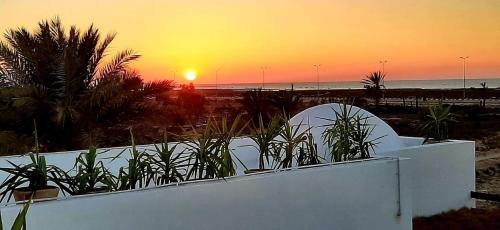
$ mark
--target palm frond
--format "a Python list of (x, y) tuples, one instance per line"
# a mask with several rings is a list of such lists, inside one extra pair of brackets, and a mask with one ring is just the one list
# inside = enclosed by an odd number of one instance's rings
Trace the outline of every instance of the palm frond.
[(131, 50), (125, 50), (116, 55), (112, 61), (106, 65), (105, 64), (104, 68), (100, 71), (99, 76), (101, 78), (107, 77), (112, 75), (116, 75), (126, 70), (127, 65), (131, 62), (138, 59), (140, 55)]

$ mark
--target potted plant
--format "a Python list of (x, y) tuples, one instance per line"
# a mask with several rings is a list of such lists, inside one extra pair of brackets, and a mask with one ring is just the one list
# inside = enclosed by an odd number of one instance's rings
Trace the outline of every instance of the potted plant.
[(35, 153), (30, 153), (29, 155), (31, 162), (24, 165), (18, 165), (10, 161), (7, 162), (13, 167), (11, 168), (0, 168), (0, 170), (11, 175), (0, 185), (1, 195), (0, 201), (4, 199), (8, 194), (8, 201), (13, 195), (16, 201), (23, 201), (31, 198), (35, 200), (37, 199), (54, 198), (58, 196), (59, 192), (59, 187), (48, 185), (48, 181), (52, 179), (50, 173), (60, 169), (52, 165), (47, 165), (45, 157), (39, 155), (39, 146), (36, 128), (36, 122), (35, 124)]
[(96, 147), (91, 146), (88, 152), (82, 153), (77, 157), (74, 166), (70, 171), (66, 172), (62, 170), (55, 170), (51, 172), (52, 177), (54, 182), (62, 189), (63, 193), (67, 193), (71, 195), (79, 195), (91, 193), (102, 192), (111, 190), (109, 183), (110, 173), (105, 167), (102, 161), (98, 160), (99, 154)]
[(259, 153), (259, 169), (249, 169), (245, 171), (246, 174), (251, 173), (262, 171), (271, 170), (266, 168), (266, 163), (269, 167), (270, 163), (270, 156), (273, 156), (273, 150), (278, 148), (278, 144), (275, 139), (279, 135), (281, 126), (280, 127), (281, 119), (278, 117), (273, 117), (268, 123), (264, 123), (262, 116), (263, 115), (259, 115), (259, 121), (258, 125), (253, 124), (253, 128), (254, 132), (250, 137), (252, 141), (256, 144), (256, 146), (252, 145), (252, 147), (255, 147)]

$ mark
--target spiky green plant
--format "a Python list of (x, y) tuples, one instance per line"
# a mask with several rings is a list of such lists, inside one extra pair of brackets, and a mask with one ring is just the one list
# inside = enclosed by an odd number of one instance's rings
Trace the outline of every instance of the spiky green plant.
[(371, 139), (371, 135), (373, 131), (374, 127), (368, 123), (368, 117), (365, 117), (358, 115), (354, 117), (355, 130), (351, 134), (352, 143), (354, 148), (349, 157), (347, 158), (352, 159), (358, 157), (362, 159), (369, 158), (370, 156), (370, 152), (373, 152), (375, 148), (378, 143), (377, 140), (383, 137), (383, 136)]
[(151, 163), (152, 165), (156, 184), (159, 185), (167, 184), (173, 182), (177, 182), (184, 181), (186, 176), (186, 170), (187, 166), (188, 158), (184, 153), (184, 151), (176, 152), (177, 144), (170, 147), (167, 137), (167, 133), (168, 132), (164, 131), (163, 138), (163, 142), (157, 146), (155, 143), (155, 153), (151, 159)]
[(328, 147), (328, 153), (332, 162), (337, 162), (361, 158), (361, 159), (370, 157), (370, 149), (372, 152), (377, 144), (376, 140), (383, 137), (371, 138), (371, 134), (374, 128), (372, 125), (368, 124), (368, 117), (360, 114), (360, 109), (352, 111), (353, 106), (347, 105), (347, 103), (343, 103), (340, 108), (340, 111), (337, 111), (332, 108), (335, 118), (320, 118), (332, 122), (326, 126), (326, 127), (322, 134), (323, 143)]
[(87, 152), (82, 153), (77, 157), (73, 168), (67, 172), (60, 170), (55, 170), (51, 172), (54, 182), (61, 188), (63, 192), (72, 195), (77, 195), (86, 194), (99, 191), (109, 191), (112, 189), (109, 185), (109, 181), (110, 173), (104, 165), (102, 161), (98, 159), (100, 154), (95, 146), (91, 146)]
[[(114, 176), (110, 178), (108, 184), (115, 190), (124, 190), (140, 188), (148, 187), (152, 183), (154, 183), (154, 173), (151, 163), (151, 156), (144, 150), (139, 151), (137, 148), (132, 130), (130, 128), (131, 142), (131, 146), (129, 150), (130, 154), (130, 157), (127, 161), (128, 164), (127, 167), (121, 167), (119, 170), (118, 176)], [(117, 159), (121, 154), (120, 152), (113, 160)]]
[(302, 121), (297, 125), (291, 124), (288, 119), (284, 116), (286, 120), (283, 125), (281, 129), (279, 134), (280, 140), (279, 140), (283, 153), (283, 157), (282, 157), (278, 167), (283, 168), (289, 168), (293, 166), (294, 157), (295, 157), (298, 147), (306, 141), (309, 129), (301, 130), (302, 126)]
[(439, 142), (447, 140), (449, 135), (449, 127), (450, 123), (455, 122), (453, 115), (450, 111), (451, 106), (444, 106), (441, 101), (437, 105), (429, 106), (429, 113), (427, 116), (428, 120), (421, 129), (425, 134), (425, 138), (424, 143), (431, 141)]
[(48, 186), (48, 181), (53, 179), (51, 178), (50, 173), (61, 169), (57, 167), (52, 165), (47, 165), (46, 160), (44, 156), (39, 155), (39, 146), (37, 130), (36, 126), (36, 122), (34, 120), (34, 124), (35, 130), (34, 129), (35, 142), (34, 153), (29, 153), (29, 157), (31, 162), (25, 165), (19, 165), (14, 163), (10, 161), (6, 161), (13, 167), (9, 168), (0, 168), (1, 170), (11, 175), (0, 185), (0, 197), (1, 195), (0, 202), (8, 195), (8, 201), (12, 196), (13, 190), (23, 187), (27, 182), (28, 184), (27, 189), (30, 191), (34, 191), (47, 188)]
[(280, 127), (281, 120), (279, 117), (275, 117), (271, 118), (269, 122), (265, 123), (264, 122), (261, 114), (260, 116), (259, 114), (258, 125), (253, 124), (253, 133), (250, 137), (257, 146), (255, 146), (259, 152), (259, 170), (264, 170), (267, 162), (268, 166), (270, 163), (269, 158), (273, 155), (272, 150), (273, 150), (272, 146), (276, 144), (275, 138), (279, 135), (281, 126)]
[(307, 135), (307, 139), (299, 148), (299, 152), (297, 158), (297, 160), (298, 166), (302, 166), (320, 164), (321, 160), (318, 154), (317, 145), (314, 140), (313, 136), (309, 131)]
[[(29, 201), (24, 204), (23, 209), (19, 212), (14, 221), (11, 227), (11, 230), (26, 230), (27, 227), (26, 220), (27, 213), (32, 202), (31, 198)], [(1, 213), (0, 214), (0, 230), (2, 230), (4, 229), (2, 220)]]
[(220, 161), (218, 157), (218, 152), (222, 143), (220, 139), (217, 139), (217, 135), (215, 131), (212, 127), (212, 119), (209, 119), (202, 132), (197, 131), (193, 126), (191, 133), (188, 136), (187, 140), (183, 142), (186, 146), (186, 151), (188, 151), (190, 156), (189, 161), (189, 169), (186, 178), (195, 180), (217, 178), (218, 176), (218, 165)]
[(235, 161), (232, 159), (235, 158), (245, 167), (243, 163), (233, 154), (230, 145), (231, 141), (236, 137), (241, 135), (241, 134), (247, 127), (249, 122), (242, 124), (241, 119), (242, 115), (237, 115), (231, 122), (227, 117), (223, 117), (220, 122), (213, 121), (211, 126), (215, 133), (218, 140), (216, 142), (220, 144), (218, 148), (218, 157), (220, 161), (218, 164), (218, 177), (226, 177), (236, 175), (236, 166)]

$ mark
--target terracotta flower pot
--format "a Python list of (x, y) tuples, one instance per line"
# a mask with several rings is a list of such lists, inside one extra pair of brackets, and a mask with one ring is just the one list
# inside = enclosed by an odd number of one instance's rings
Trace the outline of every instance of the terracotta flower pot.
[(38, 190), (32, 191), (25, 187), (13, 190), (13, 195), (16, 202), (21, 201), (29, 200), (33, 193), (33, 200), (40, 199), (52, 198), (56, 198), (58, 196), (59, 192), (59, 188), (55, 186), (47, 186), (46, 188)]

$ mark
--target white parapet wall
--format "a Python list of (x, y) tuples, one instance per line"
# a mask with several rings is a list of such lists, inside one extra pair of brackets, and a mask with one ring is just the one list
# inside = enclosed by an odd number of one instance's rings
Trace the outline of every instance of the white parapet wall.
[[(255, 175), (239, 176), (218, 180), (182, 183), (175, 185), (131, 191), (87, 195), (34, 203), (30, 208), (27, 219), (28, 229), (74, 230), (101, 229), (152, 229), (323, 229), (412, 229), (412, 216), (409, 165), (409, 159), (380, 158), (343, 163), (320, 165), (312, 167), (269, 172)], [(22, 206), (10, 204), (1, 208), (2, 220), (9, 227)]]
[(424, 138), (402, 137), (403, 142), (408, 146), (396, 151), (386, 152), (380, 155), (409, 158), (409, 168), (411, 176), (411, 182), (413, 213), (415, 217), (420, 216), (429, 216), (455, 209), (466, 207), (470, 208), (475, 207), (475, 201), (470, 197), (470, 192), (475, 190), (475, 145), (473, 141), (452, 140), (440, 143), (426, 144), (422, 144)]

